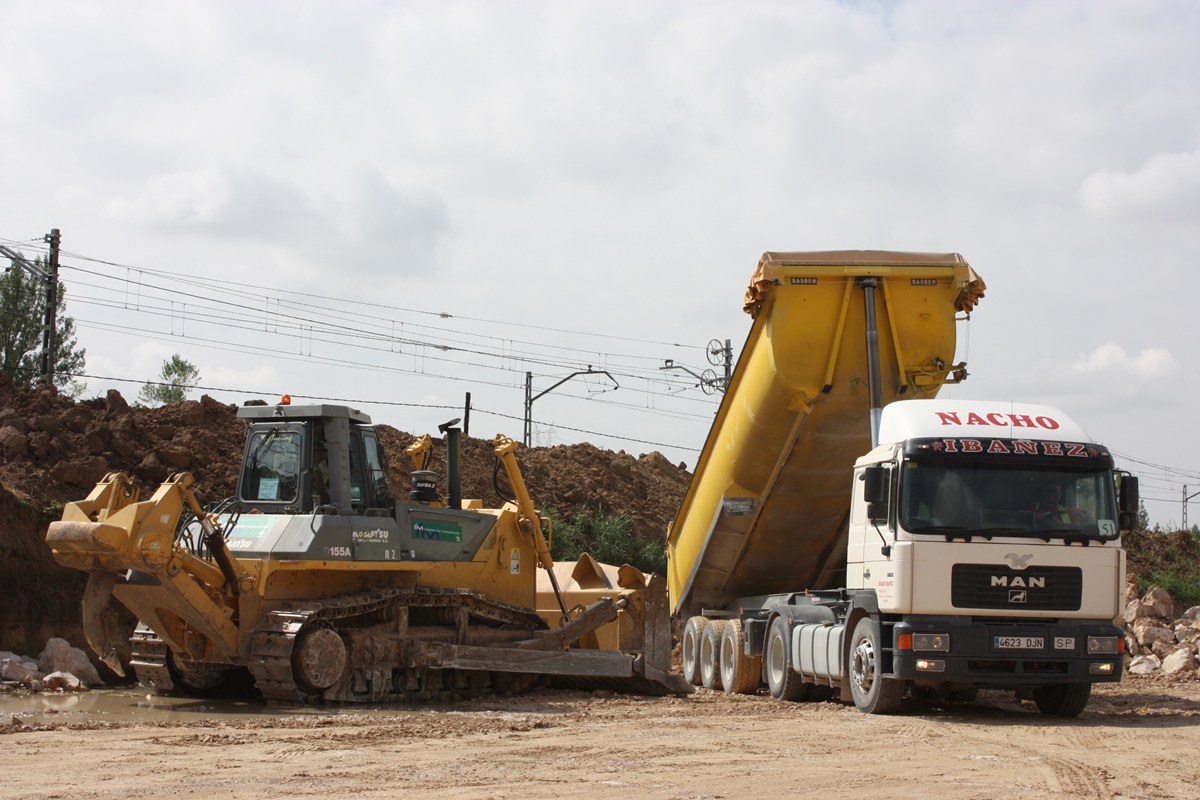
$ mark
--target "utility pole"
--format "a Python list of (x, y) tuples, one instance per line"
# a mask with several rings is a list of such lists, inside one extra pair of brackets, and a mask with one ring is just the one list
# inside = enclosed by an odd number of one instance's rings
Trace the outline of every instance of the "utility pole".
[(614, 389), (620, 388), (618, 383), (607, 370), (594, 370), (590, 364), (586, 370), (578, 371), (572, 373), (536, 395), (532, 395), (532, 373), (527, 371), (525, 388), (524, 439), (524, 445), (530, 448), (532, 436), (532, 405), (535, 400), (549, 393), (561, 385), (577, 376), (598, 374), (607, 376), (614, 384)]
[(1182, 518), (1181, 529), (1188, 530), (1187, 519), (1187, 505), (1190, 500), (1200, 496), (1200, 491), (1189, 495), (1187, 485), (1183, 485), (1182, 490)]
[(55, 357), (54, 356), (59, 262), (59, 250), (61, 238), (60, 231), (56, 228), (43, 239), (50, 245), (49, 256), (49, 273), (44, 276), (46, 304), (44, 319), (42, 365), (42, 382), (53, 386), (54, 380)]
[(48, 266), (49, 270), (45, 270), (26, 260), (20, 253), (0, 244), (0, 254), (10, 259), (13, 264), (43, 282), (45, 301), (40, 382), (53, 385), (55, 359), (54, 354), (57, 305), (60, 235), (59, 229), (52, 229), (51, 233), (44, 236), (44, 241), (50, 245)]
[(726, 339), (724, 349), (724, 385), (727, 390), (731, 379), (732, 363), (732, 353), (731, 340)]

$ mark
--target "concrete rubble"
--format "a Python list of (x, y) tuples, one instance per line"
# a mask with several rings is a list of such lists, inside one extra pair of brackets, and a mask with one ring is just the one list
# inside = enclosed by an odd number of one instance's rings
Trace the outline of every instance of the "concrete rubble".
[(1126, 591), (1126, 605), (1117, 623), (1124, 623), (1126, 651), (1132, 658), (1127, 667), (1129, 673), (1135, 675), (1158, 673), (1166, 675), (1178, 675), (1196, 672), (1198, 667), (1197, 655), (1200, 650), (1200, 605), (1177, 611), (1170, 595), (1158, 585), (1151, 585), (1144, 594), (1138, 595), (1136, 584), (1131, 581)]
[(37, 659), (0, 650), (0, 691), (10, 691), (22, 689), (38, 692), (76, 692), (104, 685), (96, 669), (82, 650), (72, 647), (65, 639), (51, 638)]

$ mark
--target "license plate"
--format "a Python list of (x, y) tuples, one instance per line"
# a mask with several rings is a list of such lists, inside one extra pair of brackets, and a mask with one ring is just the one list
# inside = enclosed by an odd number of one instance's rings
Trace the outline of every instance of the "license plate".
[(994, 648), (999, 649), (1044, 649), (1045, 642), (1044, 637), (1032, 637), (994, 636)]

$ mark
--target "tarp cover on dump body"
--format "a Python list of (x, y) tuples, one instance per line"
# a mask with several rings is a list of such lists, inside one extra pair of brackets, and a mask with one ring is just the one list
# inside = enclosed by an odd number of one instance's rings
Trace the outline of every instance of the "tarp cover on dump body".
[(985, 284), (960, 255), (874, 251), (764, 253), (747, 289), (744, 308), (755, 318), (682, 504), (670, 531), (668, 576), (672, 609), (689, 615), (703, 608), (721, 608), (736, 597), (844, 585), (845, 537), (853, 461), (871, 449), (863, 277), (876, 278), (875, 306), (884, 404), (899, 399), (933, 397), (954, 371), (956, 311), (970, 312), (983, 296)]

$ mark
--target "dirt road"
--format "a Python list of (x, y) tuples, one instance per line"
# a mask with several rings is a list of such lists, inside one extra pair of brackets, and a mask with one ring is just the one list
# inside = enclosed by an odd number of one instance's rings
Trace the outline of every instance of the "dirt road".
[(105, 721), (100, 714), (62, 723), (27, 719), (24, 727), (8, 726), (0, 738), (0, 798), (79, 798), (192, 796), (205, 798), (378, 797), (500, 798), (736, 798), (749, 797), (878, 798), (1200, 798), (1200, 680), (1179, 683), (1139, 678), (1097, 690), (1087, 711), (1074, 721), (1046, 718), (1008, 694), (983, 693), (976, 704), (943, 708), (914, 704), (898, 717), (871, 717), (838, 703), (780, 704), (765, 696), (733, 697), (703, 691), (686, 698), (645, 698), (548, 691), (524, 698), (492, 698), (433, 712), (234, 717), (205, 717), (202, 707), (190, 722)]

